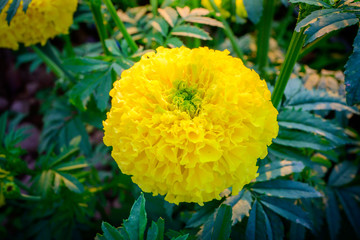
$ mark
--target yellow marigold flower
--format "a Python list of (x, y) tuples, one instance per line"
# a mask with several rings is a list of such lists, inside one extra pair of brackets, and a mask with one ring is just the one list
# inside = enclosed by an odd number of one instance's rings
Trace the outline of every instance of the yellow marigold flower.
[(137, 64), (122, 73), (121, 78), (114, 83), (114, 88), (109, 92), (112, 99), (112, 107), (103, 123), (105, 132), (104, 143), (108, 146), (112, 146), (112, 155), (123, 173), (132, 175), (132, 179), (144, 191), (164, 195), (166, 200), (173, 203), (186, 202), (196, 202), (200, 204), (215, 198), (220, 199), (219, 195), (225, 188), (232, 187), (234, 195), (246, 184), (257, 177), (257, 159), (267, 156), (267, 147), (278, 134), (277, 113), (270, 100), (270, 93), (265, 82), (261, 80), (256, 72), (245, 67), (240, 59), (231, 57), (228, 51), (221, 52), (205, 48), (189, 49), (185, 47), (170, 49), (159, 47), (156, 52), (145, 54)]
[(19, 46), (19, 43), (23, 43), (27, 46), (38, 43), (44, 45), (49, 38), (52, 38), (61, 33), (66, 34), (73, 21), (73, 13), (75, 12), (77, 5), (77, 0), (32, 0), (28, 7), (26, 14), (22, 9), (22, 2), (11, 22), (9, 27), (6, 19), (7, 11), (12, 1), (7, 4), (0, 15), (0, 47), (9, 48), (16, 50)]
[[(230, 17), (230, 1), (220, 0), (214, 0), (214, 2), (219, 9), (223, 17), (226, 18)], [(244, 5), (243, 0), (236, 0), (235, 4), (236, 6), (236, 13), (239, 17), (246, 18), (247, 16), (247, 12)], [(206, 8), (210, 10), (214, 10), (213, 9), (209, 0), (201, 0), (201, 4)]]

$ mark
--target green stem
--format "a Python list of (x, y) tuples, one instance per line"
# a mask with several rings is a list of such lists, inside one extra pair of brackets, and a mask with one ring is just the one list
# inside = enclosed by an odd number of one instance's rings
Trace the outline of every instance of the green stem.
[(264, 8), (263, 15), (261, 19), (258, 27), (257, 46), (257, 56), (256, 60), (259, 71), (261, 76), (265, 76), (265, 69), (268, 65), (268, 60), (269, 42), (271, 34), (272, 23), (273, 21), (275, 9), (275, 0), (264, 0)]
[(41, 50), (37, 46), (33, 45), (32, 48), (34, 51), (42, 60), (51, 70), (57, 77), (62, 78), (66, 75), (65, 74), (63, 70), (47, 55)]
[(279, 105), (283, 96), (286, 86), (291, 74), (297, 60), (300, 52), (304, 43), (305, 36), (304, 32), (305, 28), (301, 28), (300, 32), (294, 31), (286, 54), (284, 62), (281, 67), (280, 73), (276, 82), (274, 90), (272, 94), (272, 99), (273, 105), (274, 105), (276, 109)]
[(75, 53), (71, 42), (70, 35), (68, 34), (64, 35), (62, 35), (62, 37), (64, 41), (65, 45), (64, 48), (68, 57), (75, 57)]
[[(200, 47), (201, 43), (201, 40), (197, 38), (194, 38), (192, 42), (193, 43), (193, 47), (196, 48)], [(197, 0), (193, 0), (192, 3), (192, 7), (195, 8), (199, 8), (200, 6), (200, 2)], [(195, 26), (198, 26), (198, 24), (195, 24)]]
[(90, 5), (90, 8), (94, 18), (96, 27), (99, 35), (100, 41), (102, 45), (104, 52), (106, 55), (110, 55), (110, 53), (106, 46), (105, 41), (108, 37), (107, 32), (105, 27), (104, 22), (103, 16), (101, 10), (101, 0), (91, 0), (89, 1)]
[(117, 13), (114, 6), (111, 1), (112, 0), (104, 0), (104, 2), (107, 7), (110, 14), (116, 25), (119, 29), (123, 35), (129, 46), (132, 51), (135, 52), (138, 50), (138, 47), (135, 42), (132, 38), (130, 34), (128, 32), (125, 26), (122, 21), (117, 14)]
[(60, 78), (66, 77), (73, 83), (75, 82), (74, 77), (74, 76), (67, 71), (62, 65), (62, 62), (54, 50), (49, 41), (44, 46), (40, 46), (38, 47), (34, 45), (33, 44), (32, 48), (34, 51), (44, 62), (54, 73), (57, 77), (62, 77)]
[(155, 18), (156, 15), (157, 16), (158, 1), (159, 0), (150, 0), (152, 12)]
[(246, 64), (246, 62), (244, 59), (242, 50), (239, 47), (237, 43), (234, 35), (229, 25), (228, 24), (221, 15), (219, 8), (218, 8), (214, 2), (214, 0), (210, 0), (212, 7), (215, 11), (215, 12), (220, 14), (220, 16), (216, 18), (221, 21), (224, 26), (224, 31), (227, 36), (229, 39), (232, 45), (233, 49), (238, 57)]

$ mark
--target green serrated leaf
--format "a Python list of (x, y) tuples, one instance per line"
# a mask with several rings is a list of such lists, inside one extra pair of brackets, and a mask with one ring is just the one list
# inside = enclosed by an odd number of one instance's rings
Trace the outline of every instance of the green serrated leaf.
[(256, 199), (253, 204), (247, 224), (246, 231), (246, 239), (249, 240), (262, 240), (262, 239), (266, 240), (267, 238), (267, 229), (268, 225), (266, 223), (266, 219), (267, 217), (262, 206), (261, 205)]
[(205, 203), (200, 209), (195, 212), (187, 222), (186, 225), (187, 228), (196, 228), (205, 223), (208, 218), (214, 213), (215, 209), (219, 207), (219, 203), (216, 201), (210, 201), (212, 202)]
[(76, 193), (81, 193), (84, 191), (84, 187), (83, 186), (78, 180), (78, 179), (71, 175), (66, 173), (61, 172), (57, 172), (54, 174), (58, 174), (62, 177), (61, 179), (67, 188), (72, 191)]
[(168, 39), (167, 39), (165, 44), (171, 47), (171, 48), (180, 47), (184, 45), (182, 41), (178, 38), (176, 37), (172, 37)]
[(323, 1), (317, 0), (289, 0), (289, 2), (294, 3), (303, 3), (316, 6), (321, 6), (330, 8), (332, 6)]
[(336, 193), (339, 199), (347, 217), (355, 232), (358, 238), (360, 238), (360, 227), (359, 229), (360, 223), (360, 208), (357, 201), (353, 198), (354, 197), (346, 192), (347, 191), (336, 190)]
[(345, 66), (345, 78), (346, 96), (346, 100), (349, 105), (353, 105), (357, 103), (360, 103), (360, 77), (358, 69), (359, 69), (360, 61), (360, 27), (355, 38), (353, 45), (353, 52), (349, 58)]
[(358, 23), (359, 21), (355, 14), (354, 13), (346, 12), (339, 12), (339, 13), (320, 16), (316, 19), (318, 20), (311, 24), (310, 24), (309, 28), (306, 29), (305, 33), (307, 36), (305, 41), (305, 45), (324, 35), (330, 32), (338, 30)]
[(331, 239), (333, 240), (337, 239), (337, 236), (340, 229), (341, 218), (339, 209), (334, 192), (334, 191), (329, 188), (327, 188), (326, 195), (327, 199), (326, 204), (326, 222), (327, 220), (328, 227), (330, 234)]
[(197, 38), (205, 40), (210, 40), (212, 39), (208, 33), (201, 29), (195, 26), (185, 25), (180, 25), (182, 26), (178, 26), (174, 27), (171, 33), (173, 35), (190, 37)]
[(111, 240), (122, 240), (125, 239), (121, 236), (119, 231), (114, 227), (108, 223), (106, 222), (102, 222), (102, 226), (101, 227), (104, 233), (104, 237), (106, 237), (102, 239)]
[(288, 109), (290, 110), (285, 110), (280, 112), (278, 116), (278, 120), (279, 126), (289, 129), (295, 129), (300, 130), (311, 133), (317, 134), (324, 137), (333, 142), (335, 146), (343, 145), (350, 142), (350, 140), (344, 132), (344, 130), (338, 126), (326, 120), (304, 111), (297, 111)]
[(246, 190), (242, 190), (238, 195), (232, 196), (227, 198), (223, 203), (232, 207), (232, 225), (234, 225), (238, 222), (241, 222), (242, 220), (245, 216), (249, 216), (249, 212), (251, 208), (252, 197), (250, 192)]
[(330, 175), (328, 184), (331, 186), (341, 186), (349, 183), (355, 179), (358, 168), (356, 165), (349, 161), (343, 161), (335, 166)]
[(189, 16), (185, 18), (185, 20), (186, 22), (195, 23), (203, 24), (223, 28), (224, 26), (221, 22), (214, 19), (207, 17), (193, 16)]
[(292, 222), (290, 226), (290, 240), (304, 240), (305, 238), (306, 229), (301, 225), (296, 223)]
[(307, 198), (322, 197), (322, 195), (312, 187), (307, 184), (299, 182), (288, 180), (271, 180), (271, 181), (256, 183), (252, 186), (252, 190), (258, 193), (264, 194), (268, 196), (278, 197), (283, 198), (297, 199), (302, 198)]
[(301, 172), (304, 168), (305, 167), (303, 163), (298, 161), (292, 161), (284, 160), (282, 161), (276, 161), (259, 167), (258, 171), (259, 175), (256, 179), (256, 182), (258, 182), (270, 180), (276, 178), (280, 176), (284, 176), (297, 172)]
[(92, 58), (86, 57), (78, 57), (74, 58), (68, 59), (63, 62), (64, 67), (68, 69), (70, 71), (77, 73), (84, 73), (96, 71), (107, 70), (109, 67), (110, 63), (100, 60)]
[(305, 90), (299, 92), (289, 99), (285, 107), (288, 108), (292, 108), (296, 110), (302, 109), (303, 111), (324, 110), (347, 111), (357, 114), (360, 112), (354, 107), (350, 107), (346, 104), (345, 100), (339, 97), (334, 96), (330, 96), (327, 92), (319, 90), (305, 91)]
[(163, 37), (167, 37), (168, 32), (169, 28), (169, 26), (167, 22), (162, 18), (158, 17), (159, 18), (155, 18), (151, 23), (151, 24), (155, 30), (156, 29)]
[(10, 0), (1, 0), (0, 3), (0, 14), (2, 12), (4, 8), (7, 4), (9, 1)]
[(19, 7), (21, 0), (13, 0), (7, 12), (6, 20), (8, 24), (9, 26), (12, 19), (15, 15)]
[(216, 212), (205, 224), (202, 230), (201, 235), (201, 239), (208, 240), (228, 240), (231, 232), (231, 226), (232, 210), (231, 206), (223, 204), (218, 208)]
[(23, 11), (26, 13), (27, 10), (29, 5), (30, 4), (32, 0), (23, 0)]
[(189, 235), (190, 234), (186, 234), (186, 235), (179, 236), (175, 238), (172, 238), (172, 240), (187, 240)]
[(250, 20), (252, 22), (255, 24), (257, 24), (260, 20), (262, 15), (263, 9), (263, 1), (261, 0), (243, 0), (244, 5), (247, 13)]
[(269, 154), (270, 154), (282, 160), (299, 161), (300, 161), (306, 166), (312, 167), (314, 165), (310, 158), (302, 153), (302, 151), (296, 148), (291, 147), (287, 147), (285, 148), (282, 146), (274, 143), (268, 148)]
[(174, 27), (176, 23), (178, 18), (178, 14), (175, 9), (174, 9), (170, 7), (166, 7), (163, 9), (159, 8), (158, 11), (160, 14), (166, 21), (171, 27)]
[(151, 226), (148, 230), (147, 234), (147, 238), (145, 239), (150, 240), (156, 240), (158, 239), (159, 231), (157, 224), (154, 222), (152, 222)]
[(295, 31), (300, 32), (301, 28), (305, 27), (314, 22), (317, 21), (320, 16), (324, 16), (328, 14), (333, 14), (341, 12), (343, 10), (335, 9), (321, 9), (312, 12), (298, 23), (297, 24), (295, 30)]
[(294, 147), (299, 148), (308, 148), (316, 150), (325, 151), (330, 150), (334, 148), (326, 139), (320, 137), (320, 136), (302, 132), (298, 131), (292, 131), (288, 130), (280, 129), (279, 134), (277, 138), (273, 140), (274, 143), (286, 146)]
[(285, 199), (266, 197), (262, 197), (260, 201), (262, 204), (274, 212), (287, 219), (296, 223), (298, 223), (311, 230), (312, 228), (312, 224), (309, 218), (305, 212), (298, 206), (294, 205), (295, 204), (291, 201)]
[(131, 240), (135, 240), (144, 239), (144, 234), (146, 226), (147, 220), (147, 215), (145, 209), (145, 199), (143, 194), (141, 194), (139, 198), (136, 200), (131, 209), (129, 219), (125, 220), (123, 225), (125, 230), (128, 234)]

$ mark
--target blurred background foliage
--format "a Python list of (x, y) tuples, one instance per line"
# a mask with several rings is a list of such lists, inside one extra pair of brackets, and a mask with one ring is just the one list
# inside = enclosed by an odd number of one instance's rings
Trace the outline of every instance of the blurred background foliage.
[[(231, 7), (236, 1), (223, 1), (223, 8), (228, 8), (231, 17), (225, 18), (212, 9), (204, 9), (198, 0), (113, 1), (117, 15), (130, 36), (127, 36), (109, 6), (110, 1), (84, 0), (79, 3), (69, 35), (59, 36), (43, 46), (23, 47), (18, 51), (0, 50), (0, 111), (0, 201), (1, 239), (167, 239), (338, 239), (360, 239), (360, 211), (359, 205), (360, 183), (358, 175), (360, 158), (359, 107), (348, 105), (358, 103), (360, 97), (356, 89), (359, 83), (358, 65), (360, 37), (356, 37), (360, 5), (358, 1), (335, 1), (295, 0), (289, 1), (243, 0), (249, 18), (239, 17)], [(127, 69), (140, 59), (141, 55), (160, 46), (171, 47), (185, 46), (190, 47), (207, 46), (214, 49), (229, 49), (232, 55), (242, 58), (248, 67), (253, 67), (266, 79), (271, 90), (278, 75), (294, 31), (300, 32), (303, 27), (307, 35), (287, 84), (279, 108), (279, 135), (269, 148), (269, 155), (259, 162), (259, 177), (235, 196), (231, 194), (231, 189), (224, 190), (221, 201), (215, 200), (201, 206), (190, 203), (170, 204), (161, 197), (144, 193), (132, 182), (130, 177), (122, 174), (110, 155), (110, 151), (102, 142), (102, 123), (110, 106), (109, 92), (114, 81)], [(271, 18), (268, 38), (264, 32), (269, 16)], [(269, 3), (274, 5), (270, 9), (266, 8)], [(300, 11), (302, 18), (296, 20)], [(342, 73), (346, 64), (347, 72)]]

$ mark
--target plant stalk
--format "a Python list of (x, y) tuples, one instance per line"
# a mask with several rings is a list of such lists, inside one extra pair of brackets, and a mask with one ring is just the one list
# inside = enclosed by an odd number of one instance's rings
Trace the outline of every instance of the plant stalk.
[(100, 41), (102, 45), (104, 52), (106, 55), (110, 55), (110, 53), (106, 46), (105, 41), (108, 37), (108, 35), (105, 27), (104, 22), (103, 16), (101, 10), (101, 0), (90, 0), (90, 8), (94, 18), (96, 27), (99, 35)]
[(116, 10), (114, 6), (111, 1), (112, 0), (103, 0), (108, 9), (109, 12), (116, 25), (119, 29), (123, 35), (129, 46), (132, 51), (135, 52), (138, 50), (138, 47), (135, 42), (132, 38), (130, 34), (128, 32), (125, 26), (122, 21), (117, 14)]
[(274, 90), (272, 94), (272, 101), (275, 108), (278, 108), (284, 93), (287, 84), (298, 57), (304, 43), (305, 37), (306, 35), (304, 34), (305, 28), (301, 28), (300, 32), (294, 31), (286, 54), (284, 62), (281, 67), (280, 73), (276, 82)]
[(275, 8), (275, 0), (264, 0), (264, 8), (263, 15), (258, 26), (257, 47), (257, 53), (256, 60), (259, 72), (263, 78), (266, 74), (265, 69), (268, 65), (268, 60), (269, 42), (271, 34), (271, 30), (274, 16)]
[(215, 12), (219, 14), (218, 20), (220, 20), (224, 26), (224, 31), (226, 35), (229, 39), (232, 45), (233, 49), (238, 57), (242, 60), (245, 65), (246, 63), (246, 61), (244, 59), (242, 50), (239, 47), (236, 41), (234, 34), (231, 29), (230, 27), (223, 17), (222, 17), (219, 9), (214, 2), (214, 0), (210, 0), (212, 7), (215, 11)]

